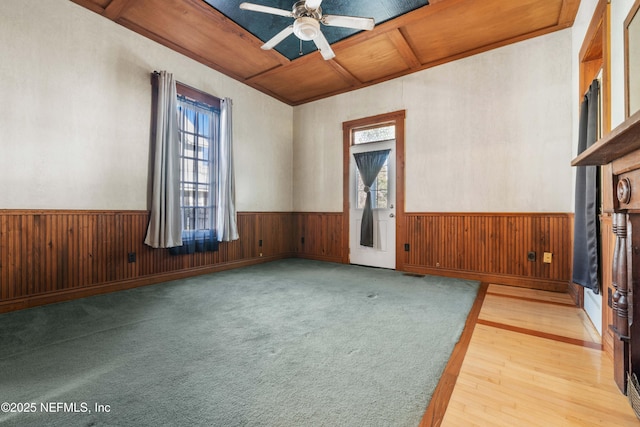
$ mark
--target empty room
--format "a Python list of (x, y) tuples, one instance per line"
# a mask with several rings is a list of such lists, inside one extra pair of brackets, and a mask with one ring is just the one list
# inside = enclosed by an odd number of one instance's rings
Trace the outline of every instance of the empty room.
[(640, 424), (640, 296), (640, 75), (640, 0), (253, 0), (1, 0), (0, 5), (0, 92), (2, 96), (0, 166), (0, 425), (15, 426), (177, 426), (634, 426)]

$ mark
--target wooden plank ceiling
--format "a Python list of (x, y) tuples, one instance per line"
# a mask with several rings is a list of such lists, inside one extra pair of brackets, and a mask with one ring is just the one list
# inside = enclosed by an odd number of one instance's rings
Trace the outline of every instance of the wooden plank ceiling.
[[(290, 105), (297, 105), (357, 89), (512, 43), (571, 27), (581, 0), (430, 0), (430, 4), (376, 26), (372, 31), (361, 32), (331, 45), (337, 56), (326, 62), (317, 51), (291, 61), (274, 50), (264, 51), (259, 48), (264, 43), (202, 0), (70, 0), (121, 25), (187, 56)], [(256, 13), (256, 19), (267, 19), (268, 15)], [(255, 1), (267, 5), (267, 1)]]

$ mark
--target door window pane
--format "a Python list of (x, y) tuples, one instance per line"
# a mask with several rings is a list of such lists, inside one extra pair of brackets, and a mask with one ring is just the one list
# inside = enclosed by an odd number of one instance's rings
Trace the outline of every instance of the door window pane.
[[(371, 196), (372, 209), (384, 209), (388, 208), (388, 159), (386, 160), (380, 171), (372, 187), (370, 188)], [(364, 184), (359, 173), (357, 173), (356, 183), (357, 199), (357, 209), (364, 209), (366, 198), (366, 193), (364, 190)]]
[[(395, 140), (395, 124), (362, 129), (353, 130), (353, 144), (362, 144), (386, 141)], [(372, 209), (388, 209), (388, 177), (389, 169), (387, 160), (380, 171), (371, 189), (372, 205)], [(357, 209), (363, 209), (366, 201), (366, 194), (364, 191), (364, 185), (358, 172), (356, 181)]]

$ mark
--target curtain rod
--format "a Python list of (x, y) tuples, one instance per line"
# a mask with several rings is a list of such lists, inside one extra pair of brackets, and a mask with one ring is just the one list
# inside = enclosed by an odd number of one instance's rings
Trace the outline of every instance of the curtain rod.
[[(200, 89), (190, 86), (184, 83), (177, 80), (176, 79), (176, 83), (181, 85), (185, 87), (202, 93), (205, 95), (214, 96), (205, 92)], [(152, 74), (155, 76), (159, 76), (161, 72), (154, 70)]]
[[(176, 79), (176, 84), (181, 86), (186, 89), (197, 93), (206, 99), (207, 99), (210, 104), (215, 108), (220, 108), (220, 103), (222, 99), (216, 96), (210, 94), (199, 89), (183, 83), (177, 80)], [(155, 78), (160, 75), (159, 71), (154, 70), (152, 74)]]

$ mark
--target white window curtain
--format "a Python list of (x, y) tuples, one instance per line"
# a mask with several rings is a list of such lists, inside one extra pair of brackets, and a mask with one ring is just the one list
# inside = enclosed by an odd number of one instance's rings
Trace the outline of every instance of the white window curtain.
[(182, 231), (179, 180), (180, 171), (179, 158), (178, 127), (176, 111), (177, 107), (177, 97), (175, 81), (172, 74), (164, 71), (155, 74), (157, 87), (155, 135), (154, 135), (153, 186), (150, 218), (145, 243), (154, 248), (170, 248), (182, 245)]
[(220, 131), (219, 160), (220, 161), (218, 173), (217, 200), (216, 206), (217, 212), (217, 235), (219, 241), (230, 241), (239, 239), (237, 227), (237, 216), (235, 204), (235, 185), (233, 159), (232, 116), (232, 100), (228, 98), (224, 98), (221, 102), (220, 117)]

